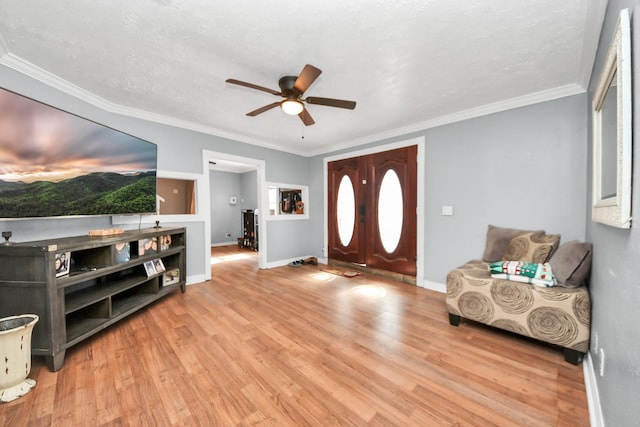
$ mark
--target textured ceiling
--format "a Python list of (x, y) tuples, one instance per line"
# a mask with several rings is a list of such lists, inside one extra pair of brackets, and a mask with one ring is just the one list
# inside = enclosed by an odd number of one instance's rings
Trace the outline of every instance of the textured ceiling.
[[(436, 0), (267, 1), (145, 0), (63, 0), (53, 1), (24, 0), (0, 3), (0, 62), (110, 111), (152, 120), (305, 155), (311, 155), (516, 106), (584, 91), (590, 74), (606, 0), (537, 0), (518, 2), (511, 0), (456, 1)], [(354, 111), (315, 105), (307, 106), (317, 124), (305, 128), (297, 117), (285, 115), (278, 107), (254, 118), (245, 113), (280, 99), (267, 93), (225, 83), (229, 77), (278, 90), (279, 77), (298, 74), (307, 62), (324, 71), (304, 95), (355, 100), (358, 104)]]

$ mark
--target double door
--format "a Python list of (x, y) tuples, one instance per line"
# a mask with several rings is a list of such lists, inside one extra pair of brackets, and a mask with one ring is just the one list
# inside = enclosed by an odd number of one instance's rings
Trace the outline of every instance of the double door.
[(379, 269), (410, 275), (416, 275), (416, 247), (417, 145), (404, 148), (331, 162), (328, 166), (328, 254), (330, 259), (356, 263)]

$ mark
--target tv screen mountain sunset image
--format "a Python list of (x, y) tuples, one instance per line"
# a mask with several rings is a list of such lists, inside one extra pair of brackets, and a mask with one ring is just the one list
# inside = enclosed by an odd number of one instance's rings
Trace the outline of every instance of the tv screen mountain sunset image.
[(5, 90), (0, 90), (0, 218), (16, 218), (84, 215), (107, 215), (155, 212), (157, 146), (151, 143)]

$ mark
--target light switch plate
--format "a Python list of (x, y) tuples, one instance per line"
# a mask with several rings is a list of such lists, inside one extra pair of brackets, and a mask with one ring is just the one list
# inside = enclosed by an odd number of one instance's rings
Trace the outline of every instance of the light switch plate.
[(448, 205), (446, 206), (442, 206), (442, 215), (445, 216), (453, 216), (453, 206)]

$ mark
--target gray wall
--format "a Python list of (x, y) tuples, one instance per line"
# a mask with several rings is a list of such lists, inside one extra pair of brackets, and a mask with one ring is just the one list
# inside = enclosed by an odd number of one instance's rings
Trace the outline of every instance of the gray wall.
[[(40, 101), (152, 142), (158, 144), (158, 169), (168, 171), (202, 174), (202, 149), (244, 157), (263, 160), (266, 166), (265, 171), (267, 181), (308, 184), (308, 159), (300, 156), (214, 136), (139, 119), (110, 113), (71, 96), (7, 67), (0, 65), (0, 86)], [(0, 221), (0, 230), (13, 230), (15, 242), (75, 235), (85, 235), (90, 229), (107, 228), (112, 226), (110, 217), (94, 218), (49, 219), (41, 220)], [(204, 251), (206, 238), (204, 222), (164, 223), (167, 226), (187, 226), (187, 276), (202, 277), (210, 267), (209, 254)], [(301, 242), (299, 247), (292, 247), (278, 239), (271, 239), (267, 247), (269, 260), (278, 261), (272, 256), (280, 256), (286, 260), (311, 252), (309, 239)], [(153, 225), (154, 217), (142, 218), (142, 227)], [(280, 234), (287, 224), (278, 224), (275, 231)], [(270, 234), (272, 224), (268, 222), (265, 233)], [(300, 224), (294, 224), (292, 231), (298, 233)], [(122, 228), (137, 228), (133, 225)]]
[[(211, 171), (210, 176), (211, 229), (211, 245), (232, 242), (236, 242), (238, 237), (242, 237), (242, 230), (241, 211), (249, 209), (254, 210), (258, 209), (257, 190), (257, 171), (242, 173)], [(237, 205), (231, 205), (229, 201), (230, 196), (237, 196)], [(227, 233), (231, 233), (231, 237), (226, 237)]]
[[(243, 209), (240, 202), (242, 196), (240, 174), (228, 172), (216, 171), (210, 171), (210, 177), (211, 229), (211, 244), (214, 245), (227, 242), (236, 242), (238, 237), (242, 237), (241, 216), (241, 210)], [(234, 206), (228, 202), (231, 196), (237, 197), (237, 202)], [(227, 232), (232, 236), (226, 237)]]
[[(525, 229), (544, 229), (550, 234), (561, 234), (561, 241), (584, 240), (584, 205), (586, 198), (586, 122), (586, 95), (578, 95), (494, 114), (429, 130), (426, 134), (425, 233), (425, 272), (428, 280), (444, 283), (448, 271), (470, 259), (482, 257), (488, 224)], [(454, 216), (441, 216), (442, 205), (454, 205)]]
[(254, 210), (258, 209), (257, 171), (251, 171), (244, 173), (240, 174), (241, 197), (239, 201), (241, 203), (242, 209), (249, 209)]
[[(424, 263), (426, 280), (443, 284), (449, 271), (468, 260), (480, 258), (483, 252), (488, 225), (533, 229), (545, 229), (548, 233), (561, 234), (562, 241), (585, 238), (586, 169), (587, 149), (585, 144), (587, 120), (586, 113), (586, 95), (577, 95), (556, 100), (511, 110), (427, 130), (423, 132), (368, 145), (373, 146), (411, 138), (420, 135), (425, 135), (425, 217), (421, 219), (425, 227)], [(313, 174), (312, 186), (319, 186), (322, 180), (322, 159), (338, 153), (315, 157), (310, 169)], [(321, 248), (323, 239), (322, 217), (315, 219), (311, 225), (315, 249)], [(311, 191), (315, 215), (325, 215), (317, 208), (324, 205), (323, 196)], [(441, 216), (442, 205), (454, 205), (454, 216)]]
[[(590, 155), (588, 174), (588, 204), (586, 208), (586, 238), (595, 245), (590, 287), (592, 302), (592, 336), (590, 353), (597, 373), (601, 358), (600, 348), (605, 352), (604, 376), (595, 375), (605, 424), (609, 426), (626, 426), (637, 425), (640, 412), (637, 401), (640, 394), (640, 334), (637, 329), (640, 322), (640, 282), (636, 266), (640, 257), (640, 222), (634, 219), (631, 229), (624, 230), (592, 222), (590, 218), (591, 194), (591, 159)], [(640, 49), (640, 26), (636, 23), (640, 13), (640, 5), (637, 0), (609, 0), (605, 21), (603, 26), (588, 96), (591, 100), (615, 27), (620, 9), (629, 8), (631, 12), (632, 40), (633, 136), (637, 143), (640, 137)], [(637, 172), (640, 164), (640, 146), (634, 143), (633, 155), (632, 208), (636, 218), (640, 216), (640, 176)], [(591, 126), (587, 145), (591, 146)]]

